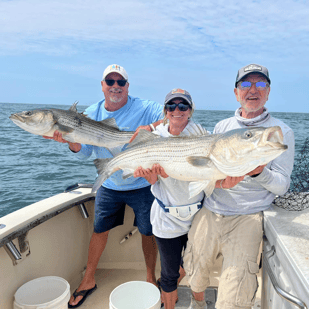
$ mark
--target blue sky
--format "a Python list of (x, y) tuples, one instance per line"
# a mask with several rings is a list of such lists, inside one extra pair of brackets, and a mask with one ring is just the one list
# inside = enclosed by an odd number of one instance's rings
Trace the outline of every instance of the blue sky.
[(129, 0), (120, 1), (74, 0), (51, 1), (37, 0), (0, 0), (0, 102), (56, 104), (71, 104), (77, 100), (82, 105), (89, 105), (103, 98), (100, 85), (103, 71), (107, 65), (115, 63), (124, 66), (128, 73), (130, 85), (130, 95), (163, 102), (165, 95), (173, 88), (184, 88), (190, 92), (198, 109), (225, 110), (235, 110), (238, 106), (233, 91), (236, 74), (239, 68), (251, 63), (262, 64), (269, 69), (272, 82), (272, 88), (267, 106), (270, 111), (283, 112), (302, 112), (309, 113), (309, 73), (309, 1), (293, 1), (289, 0), (273, 1), (249, 1), (197, 0), (193, 1)]

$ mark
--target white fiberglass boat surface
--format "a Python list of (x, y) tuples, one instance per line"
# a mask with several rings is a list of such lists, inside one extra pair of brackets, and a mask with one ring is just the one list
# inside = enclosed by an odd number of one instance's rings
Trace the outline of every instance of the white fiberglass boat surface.
[[(71, 289), (71, 293), (77, 288), (83, 276), (87, 261), (89, 241), (93, 230), (94, 196), (91, 192), (91, 188), (78, 187), (70, 191), (56, 195), (31, 205), (0, 218), (0, 309), (13, 309), (14, 294), (20, 286), (33, 279), (46, 276), (60, 276), (69, 282)], [(290, 285), (286, 285), (287, 291), (308, 305), (309, 301), (309, 254), (308, 211), (296, 212), (288, 212), (276, 207), (265, 213), (265, 232), (264, 251), (269, 251), (271, 246), (275, 246), (275, 254), (279, 262), (271, 257), (267, 258), (271, 269), (277, 269), (278, 262), (286, 273), (286, 278), (290, 280)], [(96, 280), (98, 288), (85, 302), (80, 308), (109, 309), (109, 296), (114, 289), (121, 284), (130, 281), (144, 281), (146, 277), (145, 264), (141, 246), (141, 235), (137, 232), (120, 244), (125, 236), (135, 229), (133, 225), (134, 215), (131, 208), (127, 207), (124, 225), (115, 228), (110, 233), (107, 245), (100, 260), (96, 274)], [(254, 308), (270, 308), (274, 309), (301, 308), (280, 297), (274, 289), (265, 266), (263, 266), (263, 296), (261, 301), (261, 279)], [(211, 288), (206, 291), (208, 309), (213, 309), (216, 297), (216, 292), (222, 259), (220, 258), (212, 271)], [(185, 277), (179, 287), (179, 301), (176, 308), (183, 309), (188, 307), (190, 300), (190, 291)], [(285, 238), (290, 237), (287, 232), (295, 231), (290, 241), (294, 244), (298, 238), (299, 247), (295, 247), (285, 243)], [(160, 262), (158, 258), (156, 273), (160, 277)], [(284, 220), (280, 227), (275, 223), (278, 218)], [(277, 283), (282, 285), (282, 279), (277, 278)]]

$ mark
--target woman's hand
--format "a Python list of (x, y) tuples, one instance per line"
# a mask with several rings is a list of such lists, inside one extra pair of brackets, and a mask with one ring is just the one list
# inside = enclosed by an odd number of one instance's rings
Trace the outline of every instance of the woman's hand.
[(142, 177), (146, 179), (149, 183), (153, 185), (157, 180), (157, 174), (151, 171), (153, 170), (149, 169), (145, 169), (140, 166), (134, 172), (133, 176), (136, 177)]
[(165, 172), (163, 167), (159, 164), (155, 164), (153, 165), (151, 170), (156, 173), (156, 174), (161, 176), (161, 177), (165, 178), (169, 177)]
[(133, 175), (135, 177), (142, 177), (146, 179), (150, 184), (154, 184), (158, 179), (158, 175), (159, 175), (164, 178), (170, 177), (165, 173), (163, 166), (162, 168), (159, 164), (154, 164), (151, 169), (147, 168), (147, 169), (142, 168), (141, 166), (136, 169)]

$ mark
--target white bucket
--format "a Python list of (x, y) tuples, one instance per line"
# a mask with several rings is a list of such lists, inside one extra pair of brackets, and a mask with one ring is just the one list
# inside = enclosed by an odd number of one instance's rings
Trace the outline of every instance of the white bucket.
[(53, 276), (48, 276), (35, 279), (28, 282), (23, 285), (17, 290), (15, 294), (14, 309), (45, 309), (49, 308), (58, 309), (64, 309), (68, 308), (68, 302), (70, 298), (70, 286), (68, 282), (62, 278)]
[(114, 289), (110, 295), (109, 300), (109, 308), (112, 309), (157, 309), (161, 308), (161, 301), (160, 292), (158, 288), (154, 285), (150, 283), (142, 281), (132, 281), (123, 284)]

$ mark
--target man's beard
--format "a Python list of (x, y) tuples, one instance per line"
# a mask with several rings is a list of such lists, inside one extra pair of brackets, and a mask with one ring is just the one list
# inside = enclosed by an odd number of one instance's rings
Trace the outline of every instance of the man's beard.
[(109, 96), (109, 100), (113, 103), (118, 104), (116, 103), (122, 102), (120, 101), (124, 98), (122, 97), (123, 96), (119, 97), (115, 95), (112, 94), (115, 93), (122, 93), (122, 89), (118, 88), (112, 88), (110, 91), (111, 95)]

